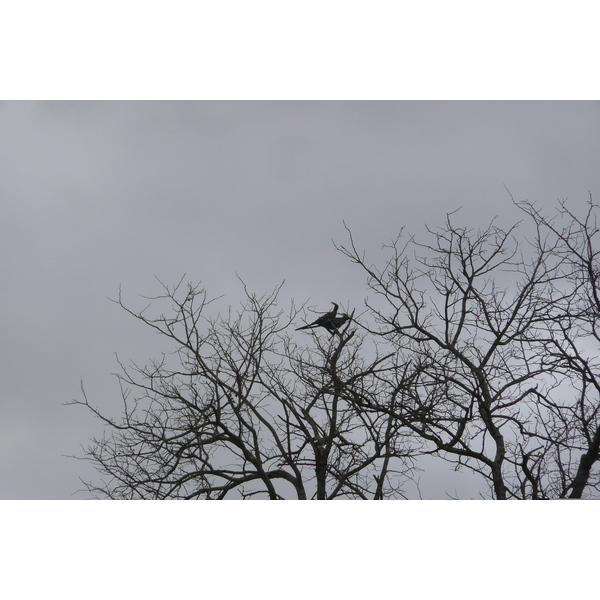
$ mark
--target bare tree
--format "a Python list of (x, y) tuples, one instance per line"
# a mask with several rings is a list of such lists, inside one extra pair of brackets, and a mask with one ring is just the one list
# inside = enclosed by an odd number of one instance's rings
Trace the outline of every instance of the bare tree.
[(600, 297), (597, 207), (590, 198), (585, 214), (579, 216), (561, 201), (555, 214), (547, 217), (531, 202), (516, 203), (525, 220), (503, 229), (495, 219), (481, 231), (458, 226), (453, 212), (439, 228), (428, 227), (424, 241), (401, 233), (386, 249), (388, 255), (382, 267), (370, 265), (357, 248), (350, 230), (348, 243), (337, 248), (365, 272), (370, 290), (366, 317), (338, 316), (336, 304), (325, 327), (301, 326), (310, 335), (293, 333), (305, 307), (285, 313), (277, 308), (278, 290), (260, 297), (245, 290), (245, 300), (239, 311), (210, 316), (214, 306), (204, 290), (189, 284), (167, 287), (140, 312), (126, 307), (119, 293), (118, 304), (147, 327), (153, 328), (172, 345), (171, 352), (146, 366), (121, 364), (120, 380), (124, 410), (120, 419), (109, 418), (84, 398), (73, 402), (91, 409), (106, 425), (106, 436), (92, 441), (84, 454), (107, 478), (101, 484), (86, 484), (92, 494), (114, 498), (388, 498), (403, 497), (403, 486), (418, 466), (418, 454), (428, 454), (481, 475), (493, 499), (587, 498), (600, 492)]
[[(279, 288), (262, 298), (248, 292), (240, 312), (213, 316), (208, 315), (212, 302), (204, 290), (181, 282), (172, 289), (162, 284), (163, 294), (149, 299), (149, 305), (139, 312), (126, 307), (119, 292), (118, 304), (148, 327), (153, 328), (172, 344), (172, 351), (146, 366), (121, 365), (120, 379), (124, 409), (121, 418), (110, 418), (91, 405), (82, 387), (83, 399), (71, 402), (88, 408), (105, 423), (107, 433), (84, 449), (85, 455), (106, 478), (102, 483), (87, 483), (85, 488), (95, 496), (111, 498), (210, 499), (262, 497), (272, 499), (388, 498), (402, 496), (402, 481), (410, 474), (409, 451), (399, 431), (400, 424), (390, 415), (357, 410), (354, 400), (358, 396), (371, 404), (385, 392), (381, 375), (390, 356), (375, 357), (368, 362), (361, 356), (364, 337), (349, 328), (350, 321), (333, 336), (315, 331), (308, 337), (309, 345), (301, 346), (286, 333), (300, 312), (292, 308), (287, 316), (276, 307)], [(150, 315), (162, 302), (167, 304), (165, 311)]]
[(560, 262), (570, 293), (563, 295), (553, 308), (545, 322), (545, 353), (560, 364), (566, 380), (559, 394), (538, 396), (536, 410), (545, 417), (538, 421), (534, 434), (540, 447), (532, 457), (542, 469), (546, 471), (551, 482), (550, 490), (553, 497), (583, 498), (585, 494), (600, 492), (600, 470), (598, 466), (600, 454), (600, 361), (598, 356), (600, 347), (600, 260), (600, 251), (597, 245), (599, 231), (597, 221), (598, 206), (594, 204), (590, 193), (586, 212), (580, 217), (568, 207), (566, 201), (561, 201), (554, 216), (546, 216), (531, 202), (522, 202), (518, 205), (532, 220), (538, 229), (552, 244), (553, 257)]
[(386, 344), (395, 357), (396, 371), (381, 374), (388, 386), (387, 392), (361, 408), (376, 414), (392, 416), (396, 422), (426, 444), (423, 450), (455, 465), (456, 469), (467, 468), (481, 475), (488, 482), (491, 496), (498, 499), (579, 497), (598, 488), (597, 463), (600, 449), (598, 335), (597, 320), (600, 313), (597, 251), (592, 247), (597, 230), (593, 217), (597, 207), (590, 202), (587, 215), (580, 220), (561, 203), (559, 216), (564, 224), (544, 217), (529, 203), (520, 204), (532, 233), (524, 240), (516, 237), (519, 224), (503, 229), (493, 221), (483, 230), (476, 231), (455, 225), (456, 213), (449, 214), (441, 228), (427, 228), (428, 240), (422, 242), (402, 234), (387, 247), (388, 257), (382, 268), (371, 265), (357, 249), (350, 231), (348, 244), (337, 248), (366, 272), (372, 294), (366, 303), (375, 323), (367, 330)]

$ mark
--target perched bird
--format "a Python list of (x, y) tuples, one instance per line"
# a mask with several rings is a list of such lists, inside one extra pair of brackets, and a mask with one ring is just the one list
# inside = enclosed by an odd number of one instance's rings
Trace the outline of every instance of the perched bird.
[(324, 327), (329, 331), (333, 333), (337, 328), (333, 323), (333, 321), (336, 317), (338, 306), (339, 305), (333, 302), (332, 303), (334, 307), (333, 310), (321, 316), (312, 323), (296, 329), (297, 330), (311, 329), (318, 327)]
[(350, 316), (345, 313), (341, 315), (330, 319), (329, 322), (323, 325), (331, 334), (338, 332), (339, 328), (350, 319)]

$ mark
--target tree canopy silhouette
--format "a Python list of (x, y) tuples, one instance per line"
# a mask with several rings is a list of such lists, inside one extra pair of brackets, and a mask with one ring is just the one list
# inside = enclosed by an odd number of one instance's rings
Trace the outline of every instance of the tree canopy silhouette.
[[(366, 272), (372, 295), (366, 304), (375, 322), (367, 331), (384, 341), (396, 356), (396, 370), (385, 376), (388, 389), (395, 389), (393, 407), (386, 396), (362, 407), (373, 414), (387, 414), (425, 444), (425, 450), (461, 469), (466, 467), (488, 481), (491, 497), (499, 499), (514, 498), (526, 499), (577, 498), (599, 492), (598, 465), (600, 442), (600, 364), (598, 356), (600, 301), (596, 216), (598, 208), (590, 199), (585, 213), (579, 217), (561, 202), (555, 215), (547, 217), (531, 202), (516, 203), (527, 221), (504, 229), (493, 223), (478, 232), (456, 225), (453, 213), (439, 228), (428, 228), (429, 241), (400, 237), (387, 247), (389, 258), (381, 269), (367, 263), (352, 241), (339, 249)], [(530, 236), (517, 237), (519, 226), (529, 226)]]
[[(107, 479), (86, 486), (95, 495), (116, 498), (401, 498), (418, 472), (420, 456), (431, 456), (459, 470), (467, 469), (481, 477), (483, 496), (498, 499), (581, 498), (599, 493), (600, 423), (600, 297), (597, 207), (591, 197), (581, 215), (561, 201), (551, 216), (529, 202), (515, 202), (523, 217), (520, 222), (502, 228), (496, 218), (479, 231), (456, 223), (459, 213), (450, 213), (439, 227), (427, 227), (423, 239), (402, 233), (384, 249), (388, 254), (381, 267), (367, 261), (348, 229), (348, 241), (335, 247), (364, 272), (370, 292), (362, 315), (336, 314), (339, 306), (299, 330), (310, 330), (310, 337), (294, 337), (292, 324), (306, 309), (278, 309), (280, 288), (260, 297), (245, 289), (245, 300), (237, 313), (211, 315), (211, 298), (198, 286), (180, 283), (151, 299), (149, 306), (136, 312), (118, 298), (117, 303), (146, 326), (157, 330), (171, 345), (170, 352), (145, 367), (120, 365), (124, 412), (120, 418), (106, 417), (86, 396), (73, 402), (90, 408), (105, 424), (108, 434), (91, 442), (84, 454)], [(321, 327), (335, 335), (320, 335)]]
[[(384, 393), (379, 377), (385, 357), (366, 361), (361, 355), (364, 334), (341, 329), (339, 336), (322, 340), (314, 333), (314, 347), (299, 346), (287, 333), (298, 312), (293, 307), (286, 316), (277, 306), (278, 291), (259, 297), (246, 291), (246, 301), (237, 314), (212, 316), (206, 313), (212, 302), (204, 290), (190, 285), (183, 291), (182, 281), (172, 289), (163, 284), (163, 294), (150, 299), (150, 305), (137, 313), (125, 306), (120, 294), (117, 302), (130, 314), (158, 332), (173, 344), (172, 352), (144, 367), (120, 365), (124, 410), (121, 419), (108, 418), (90, 404), (85, 393), (76, 404), (83, 404), (104, 421), (112, 435), (94, 440), (85, 454), (107, 478), (102, 484), (86, 484), (93, 495), (114, 498), (201, 498), (210, 499), (263, 497), (271, 499), (385, 498), (402, 496), (402, 484), (409, 470), (407, 447), (395, 421), (387, 415), (356, 411), (354, 397), (374, 399)], [(167, 310), (151, 317), (148, 309), (166, 301)]]

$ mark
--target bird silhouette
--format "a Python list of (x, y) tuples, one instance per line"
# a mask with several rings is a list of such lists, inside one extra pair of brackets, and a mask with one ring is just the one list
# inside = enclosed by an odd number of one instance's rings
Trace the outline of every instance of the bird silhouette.
[(350, 316), (345, 313), (339, 316), (332, 318), (326, 323), (322, 325), (332, 334), (339, 332), (339, 328), (350, 319)]
[[(334, 307), (332, 311), (324, 314), (317, 319), (312, 323), (309, 324), (302, 327), (296, 328), (296, 330), (313, 329), (311, 328), (322, 327), (333, 333), (338, 328), (333, 323), (336, 317), (338, 306), (334, 301), (332, 303)], [(339, 319), (343, 317), (338, 317)]]

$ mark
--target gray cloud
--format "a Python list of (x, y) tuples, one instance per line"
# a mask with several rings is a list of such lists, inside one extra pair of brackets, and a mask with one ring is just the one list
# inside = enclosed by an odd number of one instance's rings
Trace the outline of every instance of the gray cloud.
[[(86, 465), (60, 456), (78, 452), (78, 445), (100, 430), (88, 415), (60, 404), (79, 395), (79, 380), (83, 378), (93, 403), (118, 411), (118, 387), (109, 374), (117, 368), (113, 353), (143, 361), (161, 351), (160, 339), (141, 328), (105, 298), (116, 296), (120, 283), (127, 298), (158, 291), (154, 276), (173, 284), (186, 272), (189, 280), (202, 280), (212, 294), (228, 293), (227, 301), (235, 305), (242, 295), (236, 272), (256, 291), (267, 291), (286, 278), (282, 297), (327, 306), (332, 298), (359, 307), (366, 292), (362, 275), (334, 250), (330, 240), (344, 241), (343, 219), (354, 231), (358, 244), (377, 256), (381, 244), (394, 236), (403, 225), (419, 233), (425, 223), (439, 223), (445, 212), (463, 206), (464, 219), (476, 226), (499, 213), (507, 222), (516, 217), (504, 185), (519, 199), (539, 200), (546, 207), (567, 196), (577, 206), (600, 193), (600, 104), (588, 102), (6, 102), (0, 107), (0, 230), (2, 297), (0, 368), (0, 498), (68, 498), (78, 486), (78, 477), (91, 473)], [(425, 473), (422, 478), (429, 497), (444, 497), (444, 491)]]

